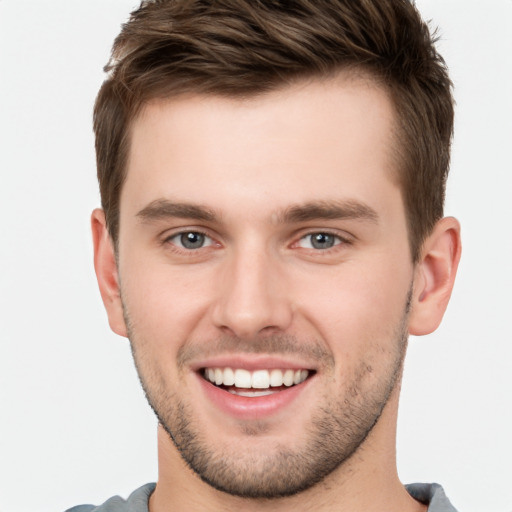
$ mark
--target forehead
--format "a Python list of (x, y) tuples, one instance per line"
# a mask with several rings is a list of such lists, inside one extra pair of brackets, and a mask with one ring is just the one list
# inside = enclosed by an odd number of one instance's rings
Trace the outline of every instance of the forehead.
[(362, 199), (358, 196), (381, 192), (383, 187), (392, 187), (393, 165), (392, 139), (394, 116), (392, 105), (385, 90), (368, 79), (344, 76), (329, 80), (304, 82), (247, 99), (236, 99), (217, 96), (191, 95), (149, 102), (133, 122), (126, 180), (121, 197), (121, 208), (140, 209), (150, 202), (161, 198), (172, 197), (217, 208), (236, 205), (245, 210), (251, 205), (258, 211), (286, 208), (287, 204), (328, 199)]

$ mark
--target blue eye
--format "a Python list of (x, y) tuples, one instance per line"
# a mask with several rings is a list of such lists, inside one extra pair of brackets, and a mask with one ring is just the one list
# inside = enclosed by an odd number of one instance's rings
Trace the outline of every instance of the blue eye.
[(312, 233), (302, 238), (299, 242), (299, 246), (303, 248), (320, 250), (324, 250), (329, 249), (341, 243), (340, 237), (334, 235), (329, 233), (317, 232), (319, 233)]
[(201, 248), (212, 245), (213, 242), (211, 238), (204, 234), (199, 232), (193, 231), (189, 231), (176, 234), (169, 239), (172, 243), (179, 247), (190, 250), (200, 249)]

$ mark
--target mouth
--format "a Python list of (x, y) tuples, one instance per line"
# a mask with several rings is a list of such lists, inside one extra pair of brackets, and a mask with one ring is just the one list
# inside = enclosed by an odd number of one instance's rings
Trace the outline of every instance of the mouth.
[(216, 387), (235, 395), (243, 397), (256, 398), (275, 394), (299, 385), (311, 378), (315, 371), (306, 369), (259, 369), (252, 371), (246, 369), (226, 367), (208, 367), (201, 368), (199, 374), (208, 382), (212, 384)]

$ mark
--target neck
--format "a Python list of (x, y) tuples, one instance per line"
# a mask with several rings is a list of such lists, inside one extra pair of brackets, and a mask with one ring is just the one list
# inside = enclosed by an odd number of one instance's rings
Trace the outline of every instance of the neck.
[(248, 499), (230, 495), (215, 489), (200, 479), (185, 463), (166, 432), (159, 425), (158, 438), (159, 476), (156, 488), (150, 499), (150, 512), (165, 512), (185, 510), (189, 512), (203, 512), (215, 510), (222, 510), (228, 512), (254, 512), (308, 512), (312, 510), (320, 512), (374, 512), (381, 511), (384, 503), (386, 510), (405, 512), (426, 512), (426, 506), (412, 499), (399, 480), (397, 473), (395, 448), (397, 411), (398, 407), (398, 389), (396, 389), (387, 404), (379, 420), (366, 439), (351, 458), (321, 482), (309, 489), (294, 496), (270, 500)]

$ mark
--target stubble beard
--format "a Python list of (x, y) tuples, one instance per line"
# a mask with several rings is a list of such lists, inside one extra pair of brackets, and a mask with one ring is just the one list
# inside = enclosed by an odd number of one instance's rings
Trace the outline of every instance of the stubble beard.
[[(408, 341), (407, 322), (410, 305), (410, 292), (403, 316), (396, 328), (391, 352), (386, 354), (390, 362), (374, 382), (371, 375), (374, 370), (366, 360), (361, 362), (352, 374), (350, 383), (339, 395), (319, 397), (318, 403), (322, 404), (313, 413), (300, 448), (292, 449), (283, 445), (272, 445), (266, 453), (261, 450), (240, 450), (232, 454), (227, 446), (216, 448), (207, 440), (196, 419), (192, 407), (164, 384), (164, 379), (156, 374), (144, 359), (142, 347), (146, 342), (139, 339), (132, 326), (128, 312), (125, 307), (125, 318), (133, 355), (139, 378), (149, 403), (163, 427), (187, 464), (202, 480), (216, 489), (235, 496), (252, 499), (274, 499), (294, 495), (310, 488), (322, 481), (333, 472), (347, 463), (363, 444), (380, 417), (393, 391), (400, 381)], [(256, 424), (253, 428), (245, 428), (248, 448), (254, 436), (266, 434), (264, 426)], [(295, 341), (287, 337), (285, 343), (290, 345)], [(275, 345), (281, 344), (281, 338), (275, 340)]]

